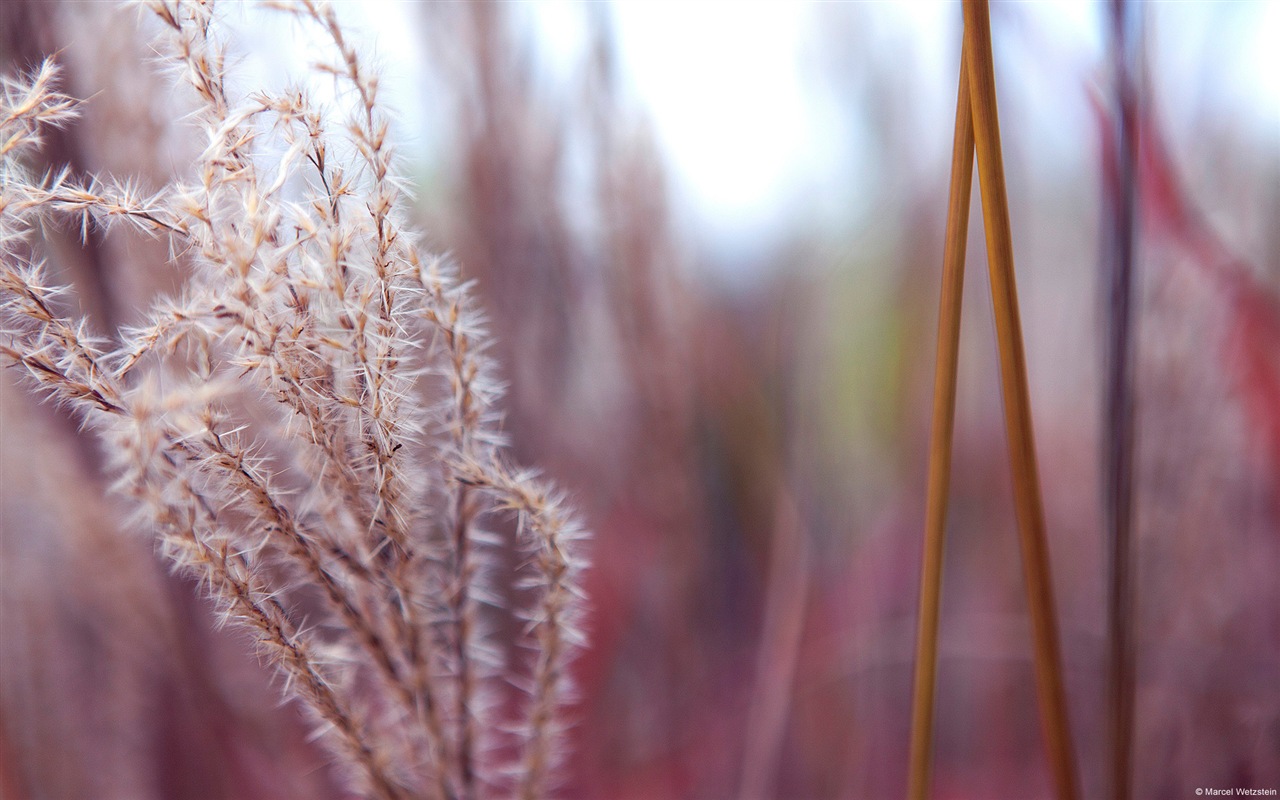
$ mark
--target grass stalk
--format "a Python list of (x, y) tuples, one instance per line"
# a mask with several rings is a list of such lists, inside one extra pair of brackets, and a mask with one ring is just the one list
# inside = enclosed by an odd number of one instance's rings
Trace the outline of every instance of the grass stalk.
[(455, 701), (457, 765), (460, 800), (472, 800), (475, 796), (475, 764), (474, 757), (475, 735), (474, 699), (476, 674), (471, 657), (474, 635), (475, 611), (470, 593), (474, 570), (470, 533), (473, 510), (469, 501), (469, 487), (459, 484), (455, 490), (453, 530), (452, 542), (454, 547), (454, 584), (450, 593), (450, 605), (458, 631), (454, 643), (455, 668), (457, 673), (457, 689)]
[(1135, 244), (1137, 113), (1132, 67), (1133, 45), (1128, 24), (1134, 11), (1122, 0), (1114, 0), (1111, 6), (1112, 49), (1115, 113), (1115, 144), (1107, 170), (1110, 181), (1105, 202), (1109, 269), (1107, 274), (1109, 320), (1105, 398), (1104, 496), (1109, 552), (1107, 612), (1107, 703), (1110, 794), (1116, 800), (1128, 800), (1131, 794), (1135, 654), (1133, 636), (1134, 583), (1132, 547), (1133, 503), (1133, 467), (1135, 440), (1133, 365), (1135, 343), (1132, 317)]
[(1059, 638), (1042, 499), (1036, 459), (1024, 347), (1017, 299), (1011, 228), (1001, 151), (988, 3), (984, 0), (967, 0), (964, 4), (965, 46), (968, 62), (978, 168), (982, 199), (992, 297), (1001, 367), (1002, 392), (1023, 566), (1033, 638), (1035, 680), (1048, 759), (1056, 794), (1062, 800), (1069, 800), (1080, 796), (1066, 703)]
[(955, 125), (938, 328), (933, 407), (933, 424), (931, 434), (912, 712), (908, 799), (924, 800), (930, 783), (942, 571), (951, 466), (961, 312), (974, 153), (974, 135), (966, 55), (962, 51)]

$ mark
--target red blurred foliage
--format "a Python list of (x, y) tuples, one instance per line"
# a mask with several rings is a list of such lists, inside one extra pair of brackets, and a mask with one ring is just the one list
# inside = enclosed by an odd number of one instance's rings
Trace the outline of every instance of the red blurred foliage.
[(1223, 360), (1237, 386), (1254, 430), (1263, 441), (1269, 462), (1266, 466), (1272, 480), (1273, 500), (1280, 511), (1280, 293), (1259, 278), (1259, 269), (1236, 256), (1210, 225), (1185, 192), (1162, 135), (1158, 120), (1148, 107), (1143, 123), (1140, 150), (1140, 182), (1148, 234), (1175, 243), (1192, 257), (1193, 263), (1213, 282), (1218, 299), (1227, 307), (1230, 326), (1224, 345)]

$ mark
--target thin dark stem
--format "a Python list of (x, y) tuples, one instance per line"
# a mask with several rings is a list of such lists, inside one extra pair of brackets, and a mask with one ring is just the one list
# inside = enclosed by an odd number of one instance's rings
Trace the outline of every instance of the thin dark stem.
[(1105, 407), (1104, 492), (1109, 554), (1107, 621), (1108, 640), (1107, 673), (1110, 793), (1115, 800), (1127, 800), (1131, 795), (1134, 675), (1135, 654), (1133, 636), (1134, 576), (1132, 532), (1133, 520), (1133, 466), (1135, 443), (1133, 360), (1135, 345), (1132, 319), (1135, 242), (1135, 161), (1138, 137), (1136, 99), (1132, 70), (1132, 43), (1128, 26), (1133, 12), (1123, 0), (1113, 0), (1111, 16), (1115, 114), (1115, 144), (1107, 170), (1109, 179), (1105, 207), (1109, 213), (1105, 222), (1108, 248), (1109, 320)]
[(963, 285), (974, 154), (974, 134), (969, 87), (967, 58), (962, 52), (955, 123), (949, 204), (945, 237), (942, 284), (939, 313), (931, 437), (912, 712), (908, 799), (921, 800), (927, 796), (930, 781), (942, 573), (952, 450)]

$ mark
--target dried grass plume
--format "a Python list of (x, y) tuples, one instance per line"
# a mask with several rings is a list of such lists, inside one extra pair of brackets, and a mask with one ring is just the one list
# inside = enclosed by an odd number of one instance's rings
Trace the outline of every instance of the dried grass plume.
[[(165, 51), (198, 101), (191, 134), (207, 144), (188, 176), (153, 193), (119, 180), (74, 181), (67, 172), (34, 175), (25, 164), (47, 130), (73, 119), (78, 101), (58, 92), (58, 67), (49, 60), (30, 74), (4, 79), (0, 112), (0, 354), (45, 394), (74, 410), (110, 453), (115, 480), (173, 564), (199, 578), (227, 621), (245, 628), (282, 679), (281, 685), (314, 719), (318, 733), (356, 791), (371, 798), (470, 798), (500, 794), (542, 798), (553, 790), (568, 691), (567, 662), (581, 642), (580, 543), (585, 534), (556, 490), (507, 461), (495, 406), (500, 396), (481, 317), (450, 265), (421, 251), (404, 222), (405, 194), (398, 180), (377, 80), (329, 7), (311, 2), (270, 4), (328, 34), (332, 62), (321, 66), (355, 98), (351, 115), (318, 104), (301, 88), (237, 96), (228, 91), (225, 42), (213, 2), (162, 0), (144, 4), (162, 24)], [(82, 226), (125, 226), (165, 241), (188, 275), (182, 293), (155, 304), (145, 325), (97, 336), (67, 312), (66, 293), (42, 263), (42, 227), (63, 218)], [(514, 575), (493, 556), (512, 547), (525, 552)], [(516, 629), (524, 647), (510, 647), (496, 633)]]

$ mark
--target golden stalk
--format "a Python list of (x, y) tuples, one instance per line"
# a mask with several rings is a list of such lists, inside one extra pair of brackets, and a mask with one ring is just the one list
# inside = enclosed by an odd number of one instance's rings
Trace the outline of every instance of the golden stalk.
[(965, 41), (978, 167), (988, 253), (990, 279), (1001, 369), (1002, 392), (1024, 573), (1033, 638), (1035, 677), (1048, 759), (1057, 796), (1063, 800), (1074, 800), (1079, 794), (1066, 702), (1043, 508), (1036, 461), (1025, 357), (1016, 291), (1011, 229), (1001, 153), (988, 3), (984, 0), (968, 0), (964, 3)]
[(930, 778), (941, 586), (952, 450), (962, 295), (972, 180), (974, 136), (967, 72), (967, 57), (962, 53), (956, 115), (937, 340), (933, 412), (928, 479), (913, 696), (908, 794), (909, 800), (923, 800), (927, 796)]

